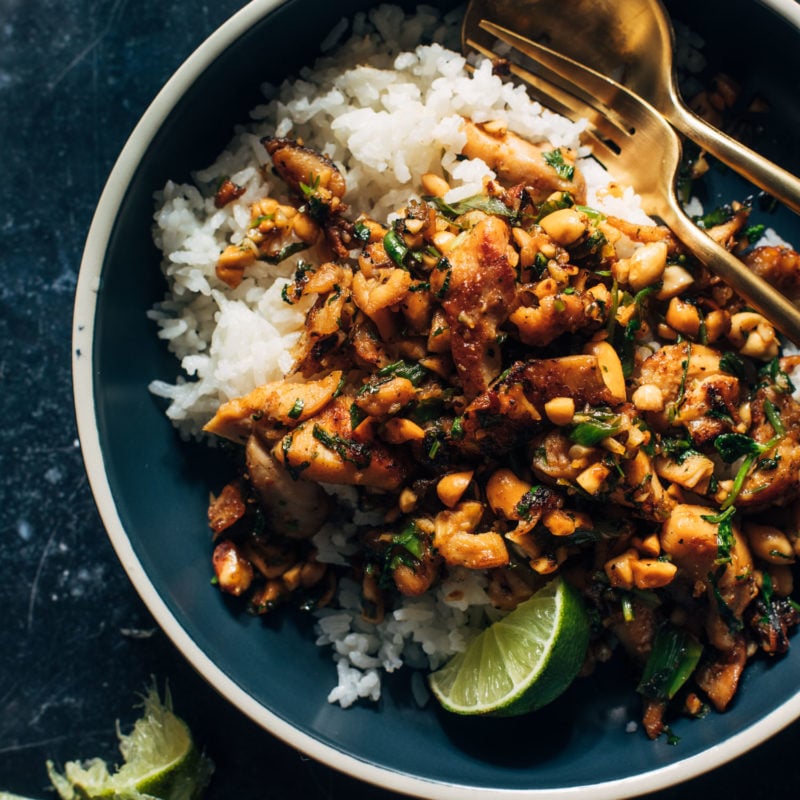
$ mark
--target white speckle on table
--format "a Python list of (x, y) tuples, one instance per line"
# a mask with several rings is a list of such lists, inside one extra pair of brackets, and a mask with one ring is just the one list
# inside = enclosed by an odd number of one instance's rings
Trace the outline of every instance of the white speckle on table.
[(51, 467), (45, 472), (44, 477), (46, 481), (53, 485), (54, 485), (60, 482), (63, 476), (62, 470), (57, 467)]
[(33, 528), (29, 522), (23, 518), (17, 521), (17, 532), (21, 539), (26, 542), (30, 541), (33, 535)]
[(625, 729), (625, 733), (634, 733), (638, 730), (638, 725), (635, 721), (631, 720), (626, 724)]

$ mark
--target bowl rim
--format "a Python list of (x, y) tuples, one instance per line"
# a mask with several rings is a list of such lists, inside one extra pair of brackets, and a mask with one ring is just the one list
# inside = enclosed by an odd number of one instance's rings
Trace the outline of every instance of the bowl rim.
[(800, 29), (800, 4), (795, 0), (757, 0), (763, 5), (771, 9), (784, 18), (789, 23)]
[[(292, 726), (258, 702), (215, 664), (186, 630), (160, 596), (132, 546), (118, 512), (106, 471), (96, 414), (93, 353), (94, 325), (106, 252), (122, 201), (139, 163), (175, 103), (214, 60), (263, 17), (291, 0), (252, 0), (224, 22), (190, 54), (153, 99), (125, 143), (107, 179), (93, 215), (82, 256), (75, 293), (72, 334), (72, 376), (74, 405), (79, 441), (91, 491), (106, 532), (127, 575), (153, 617), (193, 668), (221, 695), (262, 728), (309, 757), (367, 783), (409, 795), (440, 800), (544, 800), (548, 798), (592, 800), (620, 800), (676, 785), (719, 767), (770, 738), (800, 717), (800, 693), (749, 727), (691, 757), (636, 775), (592, 785), (546, 789), (508, 789), (436, 782), (363, 760), (326, 744)], [(792, 0), (759, 0), (800, 30), (800, 7)]]

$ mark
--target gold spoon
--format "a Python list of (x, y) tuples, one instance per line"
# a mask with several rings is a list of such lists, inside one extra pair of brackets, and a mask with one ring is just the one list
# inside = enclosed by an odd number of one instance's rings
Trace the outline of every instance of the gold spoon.
[(615, 79), (649, 102), (681, 133), (737, 172), (796, 212), (800, 214), (800, 179), (702, 120), (685, 105), (678, 91), (672, 57), (674, 33), (668, 16), (660, 0), (556, 0), (470, 0), (462, 26), (462, 47), (468, 38), (474, 38), (481, 19), (487, 19), (528, 38), (546, 45)]

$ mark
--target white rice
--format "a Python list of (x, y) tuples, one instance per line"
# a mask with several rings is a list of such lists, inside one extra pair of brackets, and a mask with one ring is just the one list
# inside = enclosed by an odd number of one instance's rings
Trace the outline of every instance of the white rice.
[[(458, 15), (441, 18), (435, 10), (422, 6), (409, 18), (397, 7), (383, 6), (336, 26), (325, 44), (332, 47), (350, 31), (347, 41), (281, 87), (264, 86), (266, 102), (253, 110), (251, 123), (238, 129), (230, 144), (213, 164), (195, 173), (193, 184), (168, 183), (156, 196), (154, 239), (163, 253), (162, 266), (169, 292), (149, 314), (183, 370), (174, 383), (153, 381), (150, 391), (169, 401), (167, 415), (185, 436), (196, 436), (221, 403), (281, 377), (291, 368), (290, 349), (300, 336), (307, 308), (282, 302), (281, 291), (304, 252), (278, 266), (252, 266), (239, 287), (230, 289), (215, 276), (215, 264), (225, 245), (242, 241), (250, 225), (250, 206), (258, 197), (283, 197), (284, 186), (259, 167), (269, 160), (259, 139), (268, 135), (300, 138), (333, 159), (347, 180), (347, 201), (354, 215), (364, 211), (380, 221), (418, 195), (418, 178), (427, 171), (442, 174), (454, 189), (445, 199), (451, 201), (481, 192), (484, 177), (493, 175), (483, 161), (458, 158), (465, 139), (460, 124), (463, 115), (477, 121), (505, 119), (510, 129), (530, 139), (579, 149), (581, 126), (557, 116), (530, 99), (523, 88), (499, 80), (485, 61), (470, 75), (460, 54), (444, 46), (458, 47)], [(338, 609), (320, 612), (318, 645), (331, 646), (340, 680), (328, 699), (345, 707), (359, 698), (379, 698), (381, 673), (407, 665), (434, 669), (467, 642), (493, 615), (480, 574), (455, 570), (434, 593), (405, 602), (376, 627), (361, 621), (358, 587), (343, 583)], [(609, 213), (649, 223), (631, 190), (618, 197), (604, 191), (609, 177), (593, 160), (581, 162), (589, 186), (588, 203)], [(354, 547), (355, 522), (328, 525), (314, 538), (322, 559), (343, 564)], [(241, 197), (221, 209), (214, 207), (214, 189), (225, 176), (246, 189)], [(423, 701), (424, 685), (417, 681), (414, 696)]]

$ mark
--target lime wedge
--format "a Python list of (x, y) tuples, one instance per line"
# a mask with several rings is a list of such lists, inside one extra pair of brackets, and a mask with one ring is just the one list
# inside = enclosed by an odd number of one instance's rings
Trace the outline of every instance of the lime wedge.
[(59, 773), (51, 761), (47, 762), (48, 775), (62, 800), (93, 800), (98, 797), (113, 800), (197, 800), (201, 797), (213, 771), (213, 764), (195, 748), (189, 727), (173, 713), (170, 693), (166, 691), (163, 705), (156, 688), (151, 688), (145, 697), (143, 715), (135, 723), (131, 732), (125, 736), (118, 729), (119, 747), (125, 763), (111, 774), (106, 762), (97, 758), (82, 762), (74, 761), (65, 763), (64, 774)]
[(569, 583), (558, 577), (549, 582), (505, 617), (495, 622), (471, 641), (466, 650), (456, 655), (440, 669), (429, 676), (430, 688), (444, 708), (452, 712), (465, 715), (489, 714), (497, 716), (514, 716), (538, 709), (555, 699), (571, 684), (583, 664), (589, 640), (589, 621), (580, 595)]

